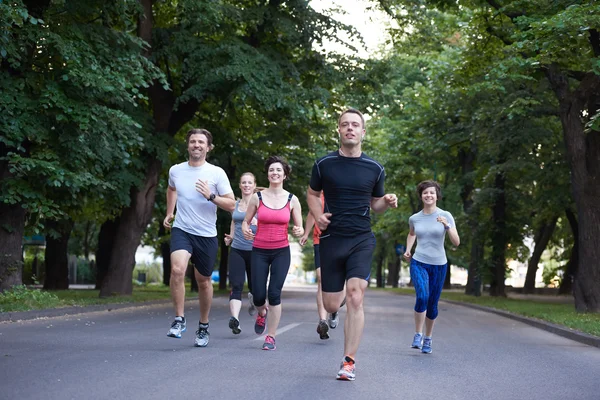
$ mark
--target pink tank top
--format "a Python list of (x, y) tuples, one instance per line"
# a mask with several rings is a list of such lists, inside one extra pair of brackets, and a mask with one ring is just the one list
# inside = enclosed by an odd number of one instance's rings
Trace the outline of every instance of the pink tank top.
[(277, 249), (289, 246), (288, 237), (288, 227), (291, 213), (290, 202), (293, 196), (290, 192), (286, 205), (280, 209), (273, 209), (265, 206), (262, 200), (261, 192), (258, 192), (259, 204), (257, 212), (258, 214), (258, 222), (256, 234), (253, 244), (253, 247), (264, 249)]

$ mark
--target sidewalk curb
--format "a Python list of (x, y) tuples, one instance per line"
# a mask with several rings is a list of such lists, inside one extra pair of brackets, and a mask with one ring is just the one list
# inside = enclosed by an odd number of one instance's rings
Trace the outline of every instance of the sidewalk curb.
[(468, 303), (464, 303), (450, 300), (440, 300), (440, 302), (444, 302), (450, 304), (467, 307), (495, 314), (524, 323), (569, 339), (594, 347), (600, 348), (600, 337), (595, 336), (576, 330), (537, 319), (522, 316), (506, 311)]

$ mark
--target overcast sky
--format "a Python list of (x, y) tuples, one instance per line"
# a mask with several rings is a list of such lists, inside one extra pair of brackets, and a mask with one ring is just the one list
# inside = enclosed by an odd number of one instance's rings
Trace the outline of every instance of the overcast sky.
[[(386, 36), (385, 29), (390, 20), (383, 12), (367, 10), (370, 2), (367, 0), (312, 0), (310, 4), (312, 8), (319, 12), (336, 6), (345, 10), (347, 14), (335, 14), (334, 18), (346, 24), (352, 25), (360, 32), (367, 47), (366, 50), (358, 41), (354, 44), (359, 50), (359, 55), (363, 57), (372, 56), (381, 46), (385, 40)], [(349, 50), (335, 43), (330, 43), (325, 45), (325, 49), (340, 52), (349, 53)]]

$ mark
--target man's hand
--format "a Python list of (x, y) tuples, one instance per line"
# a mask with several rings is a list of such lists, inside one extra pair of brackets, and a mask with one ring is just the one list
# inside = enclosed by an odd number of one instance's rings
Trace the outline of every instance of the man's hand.
[(226, 233), (224, 235), (224, 242), (226, 246), (230, 246), (230, 243), (231, 245), (233, 239), (231, 235)]
[(171, 229), (171, 222), (174, 218), (174, 215), (172, 214), (168, 214), (165, 218), (163, 222), (163, 226), (168, 229)]
[(387, 205), (391, 208), (397, 208), (397, 198), (396, 194), (385, 194), (384, 196), (384, 200)]
[(318, 226), (321, 231), (325, 231), (331, 222), (329, 218), (332, 216), (332, 213), (323, 213), (318, 219), (316, 222)]
[(205, 199), (209, 199), (209, 198), (211, 194), (210, 188), (208, 184), (208, 181), (198, 179), (195, 184), (196, 189)]

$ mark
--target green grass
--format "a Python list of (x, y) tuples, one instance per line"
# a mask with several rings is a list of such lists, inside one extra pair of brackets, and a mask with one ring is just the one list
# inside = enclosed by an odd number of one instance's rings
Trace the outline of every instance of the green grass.
[[(468, 296), (461, 292), (443, 291), (441, 298), (442, 299), (465, 303), (475, 304), (481, 306), (507, 311), (522, 316), (533, 318), (560, 325), (596, 336), (600, 336), (600, 313), (580, 313), (576, 311), (574, 306), (571, 302), (557, 301), (558, 298), (548, 296), (545, 300), (539, 296), (533, 297), (532, 299), (522, 298), (517, 299), (513, 298), (500, 298), (483, 295), (479, 297)], [(393, 290), (399, 293), (414, 296), (414, 289), (408, 289), (402, 288)]]
[[(10, 290), (0, 294), (0, 312), (14, 312), (35, 310), (79, 306), (83, 306), (105, 304), (121, 304), (145, 302), (161, 300), (170, 300), (170, 292), (169, 288), (163, 285), (149, 285), (145, 286), (134, 286), (132, 296), (116, 296), (105, 298), (99, 298), (99, 290), (79, 290), (73, 289), (69, 290), (49, 291), (27, 288), (24, 286), (18, 286)], [(186, 286), (186, 291), (188, 298), (195, 298), (196, 294), (191, 292), (189, 282)], [(228, 293), (228, 290), (218, 291), (218, 285), (214, 285), (214, 294), (219, 294)]]

